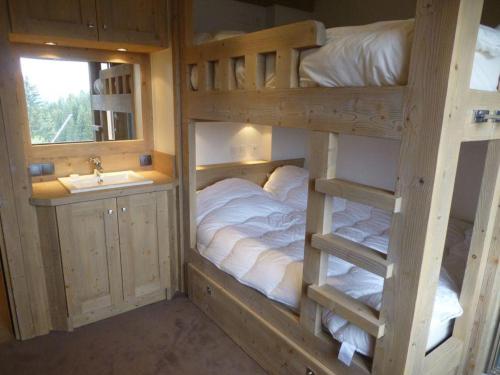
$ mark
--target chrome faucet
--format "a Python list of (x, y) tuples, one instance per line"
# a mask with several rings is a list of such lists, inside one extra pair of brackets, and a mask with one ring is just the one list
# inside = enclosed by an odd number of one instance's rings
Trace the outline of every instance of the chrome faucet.
[(89, 162), (91, 165), (93, 172), (97, 177), (99, 185), (103, 183), (103, 179), (101, 175), (104, 171), (100, 157), (96, 156), (95, 157), (91, 157), (89, 158)]

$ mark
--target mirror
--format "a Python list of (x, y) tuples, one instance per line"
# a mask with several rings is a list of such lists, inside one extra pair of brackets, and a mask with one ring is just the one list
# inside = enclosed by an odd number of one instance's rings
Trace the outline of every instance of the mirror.
[(102, 62), (71, 61), (21, 57), (20, 60), (27, 106), (31, 145), (83, 142), (93, 142), (140, 139), (142, 124), (140, 88), (140, 66), (136, 64), (129, 64)]

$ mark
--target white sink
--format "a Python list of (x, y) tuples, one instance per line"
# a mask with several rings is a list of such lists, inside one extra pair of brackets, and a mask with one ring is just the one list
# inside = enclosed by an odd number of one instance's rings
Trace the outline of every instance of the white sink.
[(58, 178), (58, 179), (70, 193), (78, 193), (117, 188), (122, 187), (152, 184), (152, 180), (148, 179), (137, 173), (132, 171), (122, 171), (118, 172), (101, 173), (101, 182), (97, 174), (85, 175), (73, 175), (68, 177)]

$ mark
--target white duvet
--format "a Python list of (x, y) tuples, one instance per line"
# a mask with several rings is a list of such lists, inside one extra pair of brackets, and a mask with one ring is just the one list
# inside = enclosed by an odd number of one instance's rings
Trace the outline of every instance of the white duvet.
[[(402, 20), (380, 22), (367, 25), (331, 28), (326, 30), (327, 41), (321, 48), (301, 51), (299, 75), (301, 87), (321, 86), (326, 87), (352, 87), (405, 85), (407, 82), (414, 28), (414, 20)], [(481, 25), (479, 30), (470, 85), (472, 89), (491, 91), (498, 90), (500, 74), (500, 28), (495, 29)], [(266, 54), (265, 88), (275, 88), (275, 54)], [(236, 88), (245, 88), (245, 63), (243, 58), (237, 58), (235, 64)], [(196, 44), (223, 39), (242, 34), (242, 32), (222, 32), (212, 36), (203, 33), (197, 36)], [(195, 66), (191, 70), (191, 87), (197, 91), (198, 85), (197, 70)], [(218, 81), (216, 77), (215, 85), (218, 89)], [(218, 76), (216, 68), (215, 76)]]
[[(301, 292), (307, 189), (307, 172), (300, 168), (288, 166), (277, 169), (271, 176), (264, 189), (248, 181), (234, 178), (221, 181), (199, 192), (197, 198), (197, 245), (199, 253), (221, 269), (235, 277), (238, 281), (259, 291), (269, 298), (282, 303), (298, 312)], [(332, 232), (385, 253), (387, 249), (390, 215), (383, 211), (335, 197)], [(330, 257), (327, 283), (378, 310), (380, 309), (383, 278), (334, 257)], [(434, 306), (428, 349), (432, 348), (447, 336), (452, 319), (461, 315), (463, 311), (459, 303), (455, 285), (446, 270), (442, 269)], [(326, 309), (323, 314), (323, 324), (336, 340), (354, 347), (357, 352), (371, 356), (373, 349), (373, 338), (361, 329)], [(464, 241), (464, 237), (459, 235), (450, 237), (455, 242)]]

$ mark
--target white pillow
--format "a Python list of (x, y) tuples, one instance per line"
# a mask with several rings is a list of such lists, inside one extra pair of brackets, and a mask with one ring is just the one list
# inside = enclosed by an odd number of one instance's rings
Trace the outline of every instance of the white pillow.
[(264, 186), (263, 189), (272, 195), (273, 197), (298, 209), (305, 210), (307, 206), (308, 180), (308, 170), (294, 166), (284, 166), (278, 168), (273, 172)]

